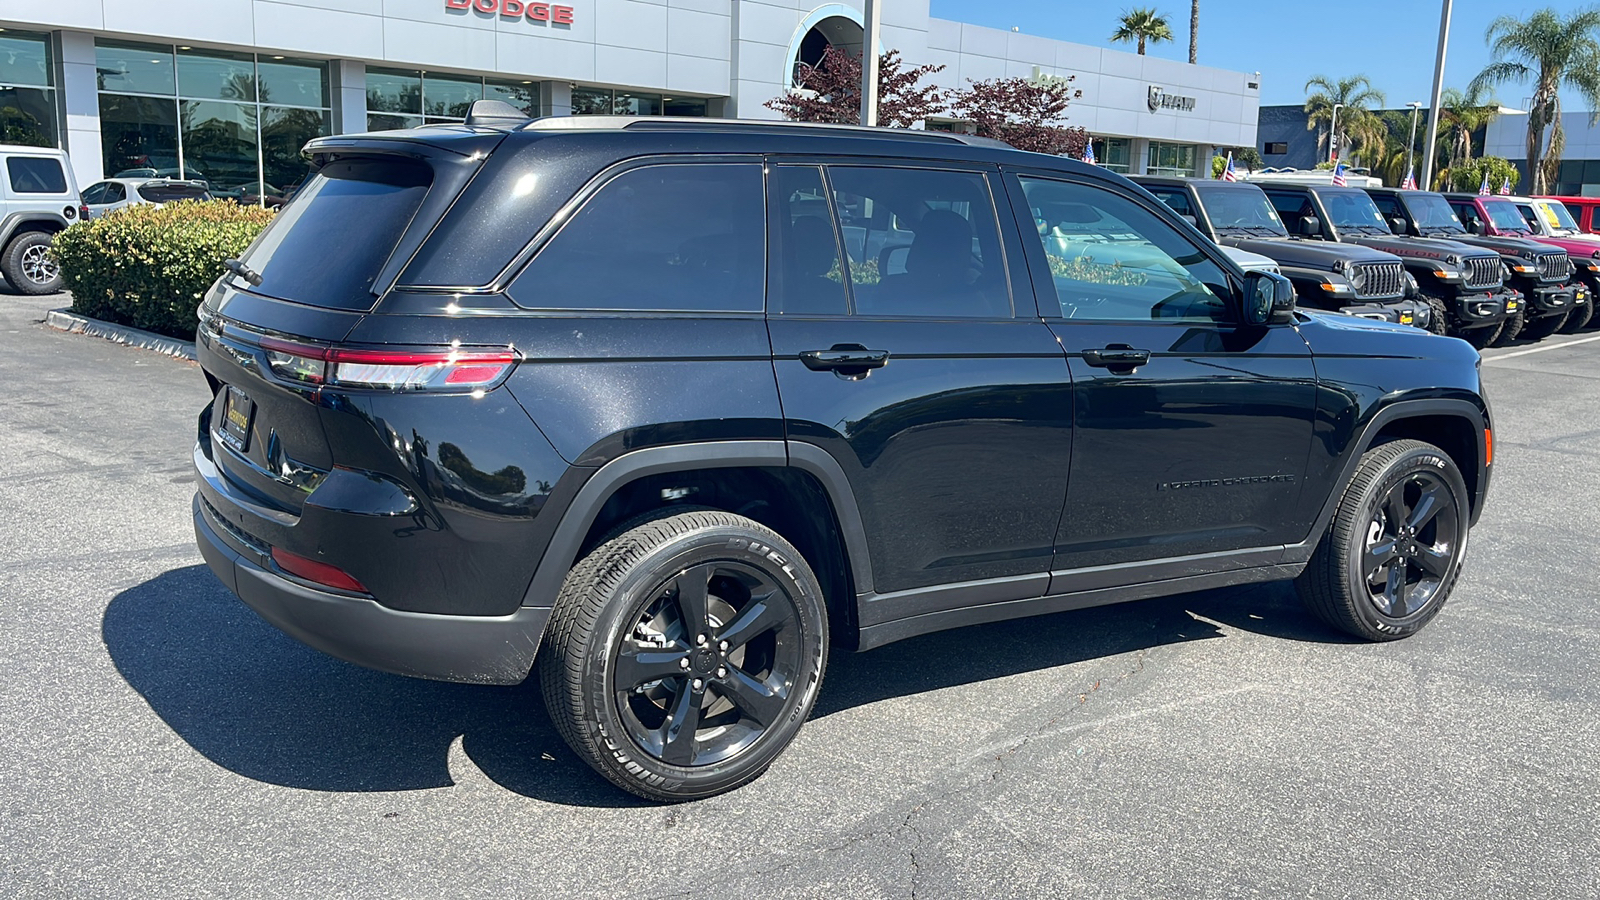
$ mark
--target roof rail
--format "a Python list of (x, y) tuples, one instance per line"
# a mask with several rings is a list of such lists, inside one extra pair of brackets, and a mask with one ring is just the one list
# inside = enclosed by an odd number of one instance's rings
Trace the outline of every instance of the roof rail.
[(578, 130), (685, 131), (739, 133), (770, 131), (794, 131), (817, 132), (853, 137), (934, 142), (1011, 149), (1009, 145), (993, 139), (956, 133), (854, 125), (786, 121), (687, 117), (649, 117), (609, 115), (543, 117), (527, 123), (521, 130)]

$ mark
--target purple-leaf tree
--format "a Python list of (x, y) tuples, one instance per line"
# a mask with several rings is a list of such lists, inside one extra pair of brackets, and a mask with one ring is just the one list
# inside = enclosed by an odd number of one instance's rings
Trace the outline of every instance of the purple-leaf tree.
[[(800, 64), (795, 90), (766, 102), (765, 106), (794, 121), (834, 124), (858, 124), (860, 120), (861, 94), (861, 59), (830, 46), (816, 66)], [(906, 66), (895, 49), (879, 57), (879, 85), (878, 124), (887, 127), (907, 128), (944, 110), (948, 99), (947, 93), (936, 86), (920, 84), (924, 77), (942, 71), (943, 65)]]
[(1070, 76), (1036, 82), (1018, 76), (970, 82), (968, 87), (955, 92), (950, 104), (952, 115), (973, 123), (977, 135), (996, 139), (1022, 150), (1057, 155), (1081, 157), (1090, 137), (1086, 129), (1063, 125), (1070, 101), (1081, 98), (1082, 92), (1072, 87)]

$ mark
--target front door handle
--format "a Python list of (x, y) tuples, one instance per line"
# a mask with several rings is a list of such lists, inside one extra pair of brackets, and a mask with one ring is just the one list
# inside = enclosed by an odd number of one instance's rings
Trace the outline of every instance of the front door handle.
[(861, 372), (882, 367), (888, 362), (890, 351), (870, 350), (860, 345), (848, 345), (838, 344), (827, 350), (812, 350), (799, 352), (799, 357), (805, 366), (814, 371), (857, 371)]
[(1121, 344), (1114, 344), (1102, 349), (1086, 349), (1082, 351), (1084, 361), (1089, 366), (1109, 369), (1115, 374), (1131, 374), (1136, 368), (1148, 364), (1151, 354), (1149, 350), (1137, 349)]

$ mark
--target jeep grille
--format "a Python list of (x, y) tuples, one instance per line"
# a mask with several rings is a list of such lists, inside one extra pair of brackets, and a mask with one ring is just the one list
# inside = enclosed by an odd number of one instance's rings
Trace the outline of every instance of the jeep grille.
[(1502, 262), (1498, 256), (1470, 257), (1462, 262), (1466, 278), (1465, 287), (1472, 289), (1495, 289), (1501, 287), (1503, 273)]
[(1569, 258), (1565, 251), (1551, 253), (1543, 253), (1539, 255), (1539, 268), (1541, 281), (1561, 281), (1567, 279), (1572, 274), (1573, 268)]
[(1367, 263), (1356, 264), (1352, 267), (1350, 277), (1351, 285), (1360, 299), (1375, 299), (1401, 297), (1404, 293), (1405, 288), (1402, 262)]

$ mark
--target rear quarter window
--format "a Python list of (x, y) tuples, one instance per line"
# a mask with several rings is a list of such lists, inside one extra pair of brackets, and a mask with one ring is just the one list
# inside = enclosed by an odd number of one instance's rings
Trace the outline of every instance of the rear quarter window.
[(537, 254), (512, 283), (507, 293), (519, 306), (538, 309), (733, 312), (761, 312), (764, 306), (765, 260), (765, 204), (761, 164), (757, 163), (648, 165), (623, 172), (604, 184)]
[(6, 162), (8, 180), (11, 191), (20, 194), (62, 194), (67, 192), (67, 182), (60, 162), (54, 159), (27, 157), (10, 157)]

